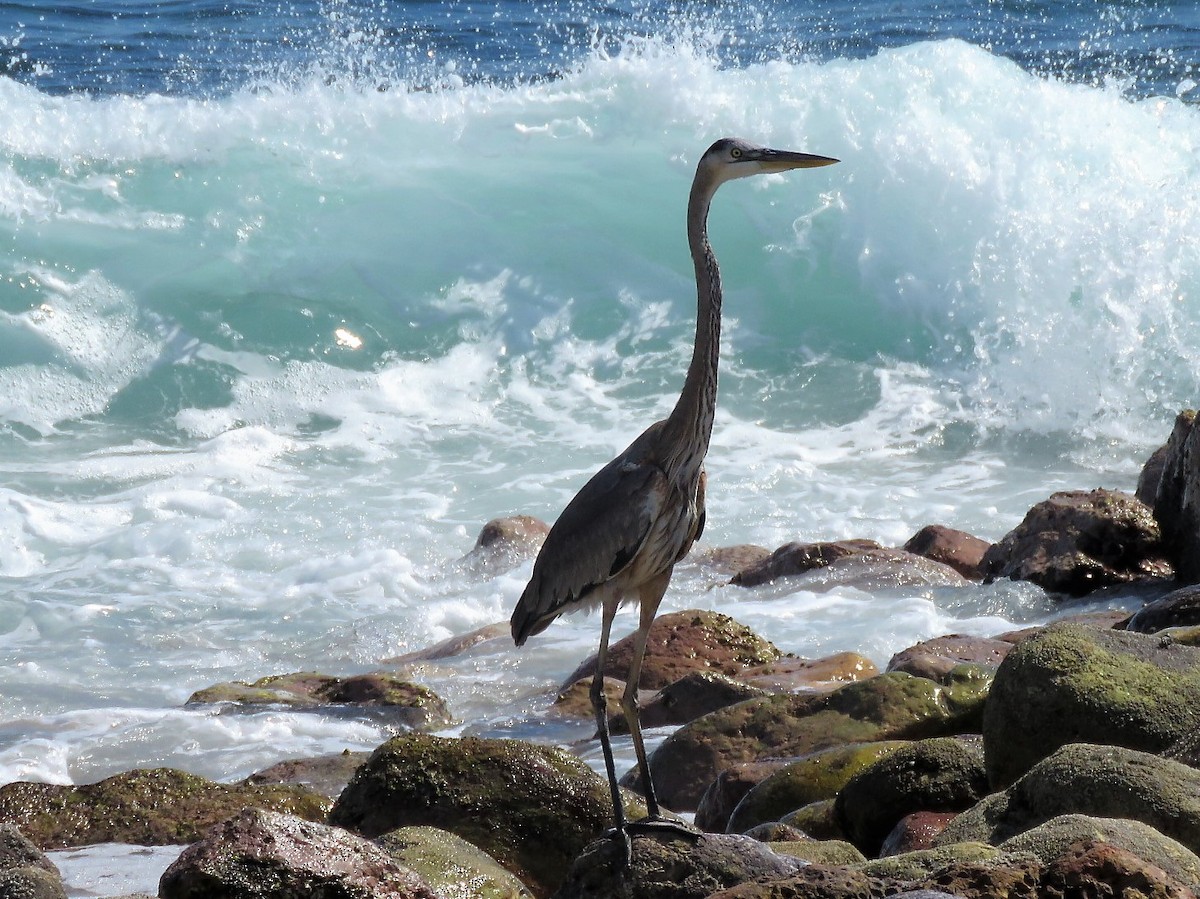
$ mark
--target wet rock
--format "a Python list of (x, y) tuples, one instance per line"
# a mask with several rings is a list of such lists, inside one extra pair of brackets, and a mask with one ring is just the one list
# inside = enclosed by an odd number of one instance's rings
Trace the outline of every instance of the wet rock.
[(57, 872), (52, 873), (40, 867), (22, 866), (0, 871), (0, 899), (67, 899), (67, 893)]
[(280, 899), (284, 897), (330, 899), (440, 899), (416, 874), (396, 864), (383, 849), (346, 831), (286, 815), (249, 808), (213, 828), (204, 839), (188, 847), (163, 873), (158, 890), (162, 899)]
[(938, 844), (973, 840), (997, 844), (1057, 817), (1072, 814), (1140, 821), (1177, 841), (1194, 853), (1200, 848), (1200, 771), (1178, 762), (1123, 747), (1070, 743), (1040, 762), (1008, 788), (990, 796), (955, 818), (937, 839)]
[(1129, 613), (1118, 609), (1060, 616), (1050, 624), (1027, 627), (995, 635), (994, 639), (1014, 644), (1018, 644), (1031, 637), (1041, 633), (1051, 626), (1067, 624), (1078, 624), (1101, 629), (1124, 629), (1122, 625), (1130, 618)]
[(1135, 492), (1135, 496), (1146, 505), (1153, 509), (1155, 504), (1158, 490), (1166, 463), (1168, 452), (1168, 448), (1165, 443), (1154, 451), (1144, 464), (1138, 479)]
[(1174, 627), (1188, 627), (1200, 625), (1200, 586), (1194, 585), (1174, 591), (1145, 605), (1133, 615), (1125, 629), (1133, 632), (1150, 634)]
[(33, 867), (58, 875), (58, 870), (44, 853), (13, 824), (0, 824), (0, 871), (7, 871), (11, 869)]
[(1023, 861), (1025, 857), (1012, 855), (986, 843), (976, 842), (967, 842), (938, 847), (915, 850), (889, 857), (869, 861), (861, 867), (864, 872), (872, 876), (886, 879), (911, 882), (925, 880), (938, 871), (952, 864), (975, 863), (1003, 865), (1013, 861)]
[(988, 785), (984, 768), (982, 747), (978, 740), (963, 740), (947, 737), (919, 741), (899, 748), (853, 776), (838, 793), (835, 802), (835, 812), (850, 840), (868, 856), (878, 856), (884, 840), (900, 820), (910, 813), (921, 811), (958, 812), (971, 807), (988, 793)]
[(788, 692), (829, 692), (847, 683), (867, 679), (879, 673), (878, 669), (870, 659), (856, 652), (843, 652), (816, 659), (808, 659), (786, 656), (772, 662), (745, 669), (736, 679), (773, 693)]
[(480, 647), (488, 647), (489, 651), (497, 652), (511, 648), (512, 644), (510, 625), (508, 621), (490, 623), (463, 634), (458, 634), (436, 644), (385, 660), (382, 664), (392, 667), (410, 667), (463, 655)]
[(1072, 854), (1080, 842), (1098, 842), (1126, 850), (1135, 856), (1164, 870), (1174, 879), (1194, 891), (1200, 888), (1200, 858), (1178, 842), (1140, 821), (1093, 817), (1076, 813), (1054, 818), (1039, 826), (1004, 841), (1000, 848), (1008, 852), (1031, 853), (1044, 864), (1052, 865), (1059, 859)]
[(902, 673), (885, 674), (821, 695), (779, 695), (750, 700), (706, 715), (680, 728), (657, 748), (649, 760), (660, 798), (670, 809), (694, 810), (707, 787), (721, 771), (737, 763), (768, 757), (798, 757), (838, 745), (893, 739), (917, 739), (977, 730), (990, 680), (973, 669), (946, 686)]
[(732, 576), (745, 569), (759, 564), (772, 554), (770, 550), (761, 546), (750, 544), (742, 544), (732, 546), (715, 548), (701, 553), (694, 553), (692, 558), (698, 563), (725, 575)]
[[(688, 610), (659, 616), (650, 628), (640, 682), (640, 689), (660, 690), (694, 671), (713, 671), (733, 676), (747, 668), (774, 661), (784, 655), (778, 648), (729, 616), (710, 611)], [(625, 678), (632, 656), (633, 640), (631, 635), (610, 646), (605, 672), (605, 677)], [(565, 682), (570, 684), (584, 677), (592, 677), (597, 659), (593, 656), (578, 667)]]
[(796, 827), (813, 838), (821, 840), (842, 839), (846, 836), (834, 811), (835, 799), (827, 799), (808, 804), (780, 818), (780, 823)]
[(1153, 508), (1154, 517), (1161, 528), (1162, 537), (1170, 558), (1176, 563), (1180, 579), (1187, 584), (1200, 582), (1200, 427), (1197, 423), (1197, 413), (1193, 410), (1187, 410), (1179, 414), (1167, 443), (1162, 473)]
[(187, 704), (236, 703), (243, 706), (284, 705), (297, 709), (314, 710), (333, 707), (366, 709), (385, 714), (388, 720), (415, 729), (443, 727), (452, 721), (444, 700), (428, 688), (387, 673), (372, 673), (343, 678), (311, 672), (300, 672), (291, 674), (268, 676), (251, 683), (233, 682), (219, 684), (193, 693)]
[(974, 664), (996, 669), (1013, 645), (1003, 640), (957, 634), (951, 634), (927, 640), (905, 649), (893, 655), (887, 666), (887, 671), (904, 671), (911, 674), (936, 680), (940, 680), (959, 664)]
[(182, 844), (199, 839), (208, 827), (247, 807), (284, 812), (310, 820), (323, 820), (330, 804), (325, 798), (301, 787), (220, 784), (170, 768), (128, 771), (90, 785), (72, 786), (17, 782), (0, 787), (0, 822), (15, 824), (35, 845), (47, 850), (111, 842), (150, 845)]
[(1158, 866), (1144, 860), (1124, 848), (1093, 840), (1076, 842), (1061, 856), (1053, 861), (1044, 872), (1041, 882), (1043, 894), (1058, 895), (1103, 896), (1116, 894), (1143, 897), (1147, 899), (1195, 899), (1195, 893)]
[(757, 825), (747, 830), (744, 835), (749, 836), (761, 842), (767, 843), (788, 842), (799, 842), (813, 839), (795, 827), (776, 821), (771, 821)]
[(900, 549), (876, 548), (849, 554), (833, 560), (827, 565), (787, 578), (786, 583), (795, 591), (825, 592), (836, 589), (855, 589), (870, 593), (900, 588), (962, 586), (971, 582), (949, 566)]
[(988, 775), (994, 786), (1005, 786), (1055, 750), (1068, 742), (1113, 743), (1159, 753), (1200, 727), (1200, 650), (1150, 636), (1070, 624), (1054, 625), (1020, 643), (998, 668), (984, 715), (983, 728)]
[(939, 525), (926, 525), (903, 545), (904, 550), (950, 566), (965, 578), (978, 581), (982, 579), (981, 563), (986, 552), (991, 546), (989, 542), (962, 531)]
[(531, 899), (532, 895), (517, 878), (484, 851), (450, 832), (431, 827), (405, 827), (383, 835), (376, 840), (377, 844), (403, 867), (412, 870), (442, 899)]
[(729, 582), (735, 585), (749, 587), (761, 585), (783, 577), (789, 577), (827, 566), (837, 559), (872, 549), (882, 549), (876, 541), (856, 539), (843, 541), (804, 543), (796, 542), (785, 544), (758, 562), (738, 572)]
[[(652, 727), (683, 724), (710, 712), (752, 698), (767, 695), (767, 691), (716, 672), (706, 671), (691, 673), (662, 689), (641, 706), (640, 719), (643, 727)], [(628, 724), (622, 711), (612, 717), (610, 724), (613, 733), (628, 733)]]
[(941, 812), (919, 811), (907, 815), (900, 820), (885, 838), (879, 852), (880, 857), (886, 857), (928, 849), (932, 847), (935, 839), (955, 816), (958, 812)]
[(775, 771), (749, 790), (733, 811), (726, 826), (729, 832), (741, 833), (760, 823), (778, 820), (787, 814), (813, 802), (833, 798), (854, 777), (908, 744), (901, 741), (884, 741), (833, 747), (794, 761)]
[(317, 757), (284, 760), (249, 776), (244, 783), (254, 785), (283, 784), (294, 784), (302, 786), (332, 801), (340, 794), (358, 767), (369, 757), (370, 753), (346, 750), (340, 753)]
[(590, 844), (574, 864), (566, 881), (555, 895), (555, 899), (663, 899), (703, 899), (718, 890), (761, 877), (782, 877), (798, 870), (802, 862), (774, 852), (764, 844), (745, 836), (701, 833), (696, 840), (640, 835), (633, 836), (631, 864), (628, 870), (623, 865), (623, 849), (617, 841), (605, 839)]
[(778, 854), (802, 860), (809, 863), (825, 865), (855, 865), (865, 863), (867, 859), (853, 844), (843, 840), (822, 840), (805, 839), (797, 841), (770, 842), (770, 848)]
[(493, 577), (535, 557), (549, 530), (549, 525), (537, 518), (525, 514), (492, 519), (483, 526), (471, 551), (457, 561), (459, 567), (480, 577)]
[(712, 893), (706, 899), (879, 899), (899, 892), (895, 882), (869, 876), (854, 868), (837, 865), (811, 864), (784, 878), (743, 884)]
[[(595, 713), (590, 696), (592, 679), (590, 676), (578, 680), (560, 690), (551, 706), (553, 712), (566, 717), (595, 720)], [(604, 683), (604, 692), (609, 710), (619, 708), (625, 688), (625, 681), (606, 676)], [(639, 702), (642, 696), (648, 697), (655, 695), (647, 691), (639, 691)]]
[[(611, 825), (611, 803), (606, 782), (577, 757), (562, 750), (518, 741), (468, 738), (457, 739), (411, 734), (392, 739), (378, 748), (358, 771), (331, 811), (329, 822), (374, 837), (405, 826), (430, 826), (449, 831), (486, 851), (538, 895), (548, 895), (565, 877), (570, 864), (586, 845)], [(632, 819), (645, 812), (631, 801), (626, 810)]]
[(1021, 524), (988, 550), (981, 565), (987, 580), (1003, 577), (1032, 581), (1048, 591), (1080, 596), (1099, 588), (1141, 579), (1170, 577), (1174, 571), (1166, 558), (1159, 526), (1150, 509), (1131, 495), (1104, 489), (1087, 492), (1059, 492), (1030, 509)]
[(789, 764), (789, 760), (779, 758), (733, 764), (721, 771), (706, 789), (697, 806), (694, 817), (694, 824), (702, 830), (712, 832), (726, 832), (729, 819), (735, 807), (750, 790), (773, 773)]

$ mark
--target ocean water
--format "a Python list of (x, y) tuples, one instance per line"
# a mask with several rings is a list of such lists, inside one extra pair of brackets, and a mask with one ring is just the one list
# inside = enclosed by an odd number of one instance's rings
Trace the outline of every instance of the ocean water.
[[(1142, 463), (1200, 391), (1200, 21), (1185, 3), (916, 2), (694, 4), (85, 2), (0, 4), (0, 672), (0, 779), (85, 784), (133, 767), (168, 765), (231, 782), (283, 758), (373, 747), (390, 735), (379, 723), (271, 710), (251, 715), (182, 707), (190, 692), (219, 681), (314, 669), (343, 675), (509, 616), (531, 566), (486, 571), (459, 564), (485, 520), (510, 513), (552, 519), (588, 476), (673, 404), (690, 354), (695, 296), (682, 219), (693, 167), (704, 147), (725, 134), (841, 158), (839, 166), (731, 183), (717, 195), (709, 226), (726, 289), (720, 405), (710, 455), (706, 546), (865, 537), (896, 545), (933, 521), (997, 540), (1054, 489), (1133, 488)], [(720, 608), (798, 655), (860, 650), (881, 664), (909, 643), (953, 631), (993, 633), (1063, 611), (1030, 586), (740, 591), (688, 561), (679, 567), (663, 609)], [(549, 691), (595, 646), (597, 619), (564, 618), (520, 651), (499, 641), (415, 674), (447, 698), (458, 723), (447, 731), (563, 742), (595, 762), (587, 730), (542, 723)], [(170, 853), (106, 847), (56, 856), (77, 896), (150, 889)], [(1136, 598), (1113, 596), (1070, 607), (1133, 606)]]

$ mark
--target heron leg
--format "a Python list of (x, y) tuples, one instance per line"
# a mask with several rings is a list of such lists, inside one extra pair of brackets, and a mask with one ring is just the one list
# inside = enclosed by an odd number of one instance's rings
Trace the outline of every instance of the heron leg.
[(590, 697), (594, 712), (605, 764), (613, 806), (613, 814), (616, 831), (627, 841), (625, 830), (627, 825), (618, 782), (609, 732), (607, 701), (604, 688), (604, 672), (612, 623), (619, 604), (618, 597), (614, 595), (606, 598), (603, 603), (601, 636), (596, 659), (596, 668), (591, 684)]

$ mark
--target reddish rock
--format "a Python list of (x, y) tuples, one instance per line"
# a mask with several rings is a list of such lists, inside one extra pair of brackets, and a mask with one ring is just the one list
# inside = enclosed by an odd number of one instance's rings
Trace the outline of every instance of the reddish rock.
[(415, 873), (398, 865), (385, 850), (344, 830), (262, 810), (247, 809), (213, 828), (205, 838), (187, 848), (163, 873), (158, 890), (162, 899), (272, 899), (283, 896), (317, 896), (328, 899), (440, 899)]
[(934, 840), (957, 814), (957, 812), (920, 811), (909, 814), (900, 820), (884, 840), (880, 852), (880, 858), (931, 848)]
[(960, 586), (972, 583), (950, 566), (900, 549), (880, 548), (866, 550), (836, 559), (828, 565), (792, 579), (791, 583), (799, 590), (820, 591), (850, 588), (869, 593), (898, 588)]
[(1073, 844), (1066, 853), (1048, 865), (1041, 878), (1042, 895), (1070, 897), (1135, 896), (1145, 899), (1195, 899), (1195, 894), (1161, 868), (1139, 857), (1127, 849), (1105, 842), (1091, 840)]
[[(695, 671), (714, 671), (733, 676), (747, 668), (774, 661), (783, 655), (778, 648), (729, 616), (709, 611), (689, 610), (659, 616), (651, 626), (639, 685), (641, 689), (659, 690)], [(633, 640), (631, 634), (610, 647), (604, 675), (619, 678), (626, 677), (632, 656)], [(595, 672), (596, 657), (592, 656), (579, 666), (566, 681), (568, 685)]]
[(748, 668), (738, 675), (738, 680), (771, 692), (829, 692), (847, 683), (866, 679), (879, 673), (874, 663), (866, 657), (854, 652), (843, 652), (817, 659), (809, 659), (787, 656), (766, 664)]
[(1032, 581), (1048, 591), (1080, 596), (1099, 588), (1147, 578), (1165, 578), (1173, 573), (1157, 522), (1149, 509), (1132, 495), (1104, 489), (1087, 492), (1060, 492), (1031, 508), (1020, 525), (987, 551), (982, 566), (987, 580), (1003, 577)]
[(886, 671), (901, 671), (939, 681), (959, 664), (974, 664), (993, 669), (997, 668), (1013, 645), (1001, 640), (957, 634), (951, 634), (927, 640), (893, 654)]
[(826, 566), (840, 558), (870, 549), (880, 549), (881, 545), (872, 540), (855, 539), (843, 541), (804, 543), (795, 542), (783, 545), (762, 560), (740, 571), (729, 582), (739, 586), (750, 587), (768, 583), (782, 577), (788, 577)]
[[(595, 714), (590, 695), (592, 680), (591, 676), (577, 680), (560, 690), (550, 709), (554, 712), (567, 717), (594, 720)], [(625, 689), (625, 681), (606, 676), (603, 686), (609, 711), (618, 709)], [(648, 691), (639, 691), (639, 698), (651, 695)]]
[(904, 544), (904, 550), (950, 566), (968, 579), (981, 581), (983, 574), (980, 567), (984, 556), (991, 544), (987, 541), (965, 532), (940, 525), (926, 525)]
[(929, 877), (907, 884), (909, 890), (940, 890), (959, 899), (1045, 899), (1040, 890), (1040, 879), (1043, 868), (1041, 862), (1031, 859), (1020, 861), (1010, 861), (1006, 863), (961, 861), (953, 862), (939, 870)]

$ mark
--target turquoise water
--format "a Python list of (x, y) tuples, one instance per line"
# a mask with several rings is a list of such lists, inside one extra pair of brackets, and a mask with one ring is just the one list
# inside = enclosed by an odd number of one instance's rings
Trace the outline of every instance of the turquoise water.
[[(1175, 412), (1198, 402), (1200, 322), (1200, 114), (1195, 97), (1197, 24), (1164, 4), (922, 4), (902, 15), (877, 4), (719, 6), (702, 22), (666, 6), (403, 5), (192, 5), (0, 6), (9, 75), (0, 84), (0, 407), (0, 781), (88, 782), (131, 767), (166, 764), (229, 781), (288, 756), (375, 746), (387, 733), (376, 724), (289, 714), (229, 715), (180, 708), (195, 688), (306, 668), (345, 673), (509, 615), (530, 569), (483, 574), (456, 565), (487, 518), (521, 512), (551, 520), (588, 475), (673, 404), (690, 352), (695, 296), (682, 223), (697, 155), (724, 133), (841, 158), (838, 166), (726, 185), (709, 223), (727, 289), (721, 396), (711, 454), (707, 546), (863, 536), (896, 545), (931, 521), (998, 539), (1053, 489), (1132, 488), (1143, 460), (1168, 435)], [(862, 650), (881, 663), (906, 644), (953, 630), (989, 633), (1052, 615), (1054, 603), (1024, 585), (884, 591), (737, 591), (684, 563), (665, 606), (722, 608), (798, 655)], [(417, 675), (447, 697), (463, 731), (565, 741), (587, 737), (538, 727), (544, 696), (595, 645), (597, 621), (564, 619), (521, 651), (495, 645)], [(78, 888), (101, 889), (90, 867)]]

